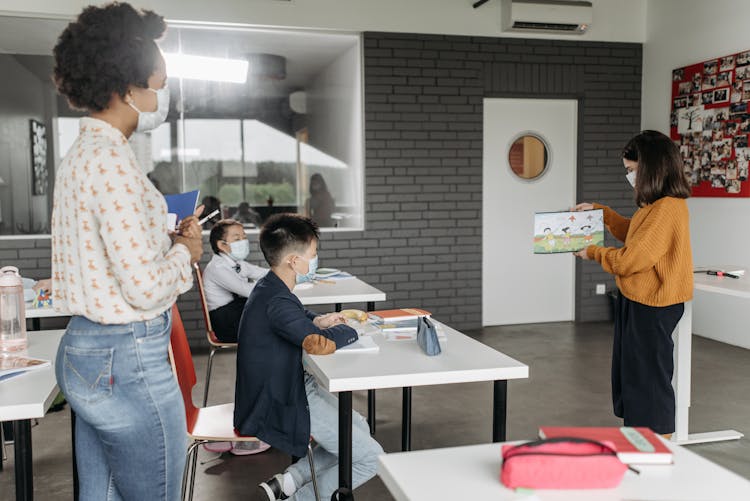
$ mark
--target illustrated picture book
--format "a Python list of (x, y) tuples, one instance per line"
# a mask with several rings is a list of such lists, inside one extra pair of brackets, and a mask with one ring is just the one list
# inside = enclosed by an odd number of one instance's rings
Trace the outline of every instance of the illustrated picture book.
[(533, 250), (535, 254), (548, 254), (577, 252), (591, 245), (604, 245), (604, 235), (603, 210), (597, 209), (588, 211), (572, 212), (567, 211), (559, 212), (535, 212), (534, 225)]

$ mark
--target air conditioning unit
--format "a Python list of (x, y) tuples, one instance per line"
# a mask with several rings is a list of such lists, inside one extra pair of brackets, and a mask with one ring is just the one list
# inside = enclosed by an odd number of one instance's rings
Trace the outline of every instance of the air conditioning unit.
[(590, 1), (536, 0), (502, 0), (501, 9), (503, 31), (517, 31), (574, 34), (584, 34), (592, 23), (592, 15), (593, 7)]

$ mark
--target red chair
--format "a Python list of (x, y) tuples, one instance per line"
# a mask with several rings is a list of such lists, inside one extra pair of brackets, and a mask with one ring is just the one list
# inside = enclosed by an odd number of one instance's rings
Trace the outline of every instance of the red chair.
[(202, 405), (205, 407), (207, 403), (213, 360), (216, 351), (224, 349), (237, 349), (237, 343), (229, 343), (220, 341), (216, 336), (211, 323), (208, 307), (205, 297), (205, 293), (202, 272), (198, 263), (193, 263), (196, 278), (196, 282), (201, 302), (201, 310), (203, 314), (207, 338), (210, 346), (210, 350), (205, 381), (203, 401)]
[[(183, 399), (186, 415), (188, 437), (192, 442), (188, 448), (182, 486), (182, 498), (184, 501), (187, 488), (188, 474), (190, 475), (190, 489), (188, 499), (192, 501), (193, 496), (197, 458), (198, 446), (206, 443), (215, 442), (259, 441), (257, 437), (241, 436), (235, 432), (233, 421), (234, 403), (197, 408), (193, 403), (192, 392), (197, 380), (192, 357), (185, 330), (176, 303), (172, 308), (172, 319), (171, 338), (169, 354), (173, 369), (177, 379)], [(312, 475), (313, 485), (317, 500), (319, 500), (315, 470), (311, 445), (308, 444), (308, 458)]]

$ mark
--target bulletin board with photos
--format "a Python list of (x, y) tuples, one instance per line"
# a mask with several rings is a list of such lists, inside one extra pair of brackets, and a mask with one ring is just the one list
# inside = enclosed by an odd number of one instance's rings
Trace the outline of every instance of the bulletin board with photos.
[(750, 132), (750, 111), (747, 106), (750, 101), (750, 50), (672, 70), (672, 105), (670, 119), (670, 136), (679, 146), (687, 174), (691, 180), (693, 197), (750, 197), (750, 181), (748, 177), (750, 158), (748, 139)]

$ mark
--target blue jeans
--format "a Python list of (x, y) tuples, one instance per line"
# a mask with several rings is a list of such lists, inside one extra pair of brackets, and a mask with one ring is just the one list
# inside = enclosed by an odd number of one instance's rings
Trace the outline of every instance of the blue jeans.
[[(338, 487), (338, 400), (326, 390), (319, 387), (314, 377), (305, 373), (305, 386), (310, 413), (311, 433), (316, 445), (312, 448), (320, 496), (322, 500), (330, 499), (333, 493)], [(357, 412), (353, 410), (352, 425), (352, 477), (353, 489), (363, 484), (377, 473), (378, 456), (384, 453), (380, 444), (371, 437), (366, 420)], [(291, 499), (295, 501), (315, 501), (308, 459), (303, 458), (285, 470), (291, 474), (298, 489)]]
[(179, 500), (181, 492), (181, 483), (187, 444), (184, 404), (169, 362), (167, 353), (171, 327), (171, 314), (168, 310), (154, 319), (122, 325), (102, 325), (77, 315), (72, 318), (62, 339), (56, 358), (56, 375), (59, 386), (76, 414), (76, 459), (80, 481), (80, 501), (157, 500)]

